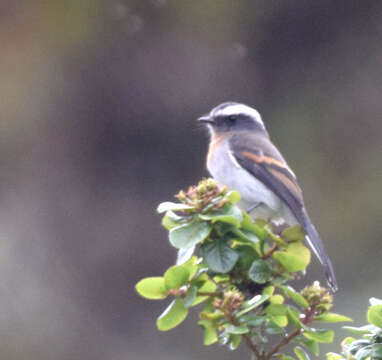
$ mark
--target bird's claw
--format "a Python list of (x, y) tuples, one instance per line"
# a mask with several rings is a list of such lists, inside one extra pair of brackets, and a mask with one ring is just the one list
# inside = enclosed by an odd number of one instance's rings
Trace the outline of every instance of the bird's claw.
[(248, 213), (249, 213), (259, 206), (259, 205), (262, 203), (258, 202), (256, 203), (255, 203), (249, 207), (246, 211)]

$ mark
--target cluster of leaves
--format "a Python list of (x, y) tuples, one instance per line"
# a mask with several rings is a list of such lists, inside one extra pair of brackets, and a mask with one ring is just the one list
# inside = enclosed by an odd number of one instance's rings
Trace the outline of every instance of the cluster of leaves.
[(209, 345), (219, 342), (234, 350), (244, 341), (256, 359), (265, 359), (277, 357), (283, 360), (289, 360), (294, 358), (280, 353), (280, 349), (292, 341), (296, 342), (295, 355), (300, 360), (309, 359), (304, 347), (318, 356), (318, 344), (333, 342), (334, 331), (312, 328), (312, 323), (316, 321), (325, 322), (351, 321), (348, 317), (328, 312), (332, 305), (332, 295), (317, 282), (299, 292), (289, 286), (288, 282), (302, 276), (311, 259), (310, 250), (302, 243), (306, 233), (298, 226), (290, 227), (278, 232), (268, 223), (259, 219), (253, 221), (250, 216), (235, 204), (241, 199), (237, 192), (218, 187), (214, 180), (206, 179), (186, 192), (182, 191), (176, 196), (180, 203), (164, 202), (158, 208), (158, 212), (165, 213), (161, 224), (169, 231), (169, 241), (178, 251), (177, 263), (166, 271), (163, 276), (146, 278), (137, 283), (136, 290), (142, 296), (149, 299), (164, 299), (170, 296), (174, 299), (157, 320), (157, 328), (162, 331), (173, 329), (187, 317), (190, 308), (202, 303), (199, 324), (204, 330), (204, 344)]
[(369, 306), (367, 313), (367, 319), (370, 324), (360, 327), (343, 327), (353, 333), (361, 336), (361, 338), (348, 337), (343, 340), (342, 344), (342, 354), (332, 353), (327, 353), (327, 360), (367, 360), (382, 359), (382, 300), (371, 298), (370, 301), (371, 306)]

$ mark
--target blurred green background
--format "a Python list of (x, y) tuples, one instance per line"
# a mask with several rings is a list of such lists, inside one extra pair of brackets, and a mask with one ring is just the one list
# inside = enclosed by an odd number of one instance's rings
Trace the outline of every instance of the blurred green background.
[[(244, 346), (236, 354), (218, 346), (202, 347), (202, 333), (191, 319), (172, 332), (160, 334), (155, 327), (155, 317), (166, 307), (166, 302), (149, 302), (136, 296), (133, 285), (142, 277), (161, 274), (174, 261), (175, 251), (170, 247), (155, 210), (158, 203), (172, 198), (173, 194), (207, 175), (204, 159), (208, 140), (206, 132), (197, 126), (194, 119), (219, 103), (229, 100), (247, 103), (260, 111), (274, 140), (298, 175), (311, 216), (322, 235), (337, 272), (340, 290), (336, 297), (336, 311), (353, 317), (361, 324), (365, 323), (364, 314), (369, 296), (382, 297), (381, 267), (382, 100), (382, 1), (223, 0), (185, 1), (155, 0), (117, 1), (76, 0), (26, 1), (2, 0), (0, 6), (0, 197), (0, 351), (2, 360), (87, 359), (98, 360), (247, 359), (248, 354)], [(323, 279), (320, 267), (313, 263), (307, 280)]]

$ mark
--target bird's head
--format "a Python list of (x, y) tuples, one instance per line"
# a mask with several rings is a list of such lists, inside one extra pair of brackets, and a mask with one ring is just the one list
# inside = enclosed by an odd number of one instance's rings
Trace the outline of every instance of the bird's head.
[(264, 124), (258, 111), (244, 104), (233, 102), (225, 102), (212, 109), (208, 114), (198, 118), (198, 121), (207, 125), (212, 133), (220, 133), (242, 131), (262, 132), (267, 133)]

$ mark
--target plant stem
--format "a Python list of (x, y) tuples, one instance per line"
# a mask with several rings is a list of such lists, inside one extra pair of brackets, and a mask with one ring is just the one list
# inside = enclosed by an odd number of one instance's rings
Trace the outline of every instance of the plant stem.
[(280, 348), (286, 345), (295, 337), (300, 334), (301, 330), (301, 328), (296, 328), (296, 329), (292, 331), (289, 335), (286, 336), (267, 353), (265, 357), (266, 360), (271, 359), (272, 356), (279, 351)]
[(275, 242), (280, 245), (285, 245), (286, 243), (281, 237), (271, 232), (269, 232), (269, 238)]
[[(253, 354), (254, 359), (258, 359), (258, 360), (262, 359), (262, 357), (256, 345), (252, 340), (250, 336), (246, 334), (244, 334), (242, 335), (247, 345), (252, 352)], [(238, 326), (240, 325), (236, 318), (232, 315), (232, 313), (227, 312), (226, 315), (229, 320), (234, 326)]]
[[(277, 353), (280, 349), (282, 347), (288, 344), (294, 338), (300, 334), (302, 330), (302, 328), (296, 328), (290, 333), (282, 338), (280, 342), (273, 347), (265, 356), (264, 359), (266, 360), (270, 360), (273, 355)], [(313, 321), (315, 311), (314, 306), (313, 308), (310, 308), (304, 313), (305, 317), (300, 321), (305, 325)]]
[(263, 259), (266, 259), (270, 257), (278, 248), (278, 244), (275, 242), (271, 248), (265, 253), (267, 254), (264, 254)]
[(217, 297), (222, 296), (223, 293), (221, 292), (212, 292), (198, 291), (197, 294), (197, 296), (215, 296)]

